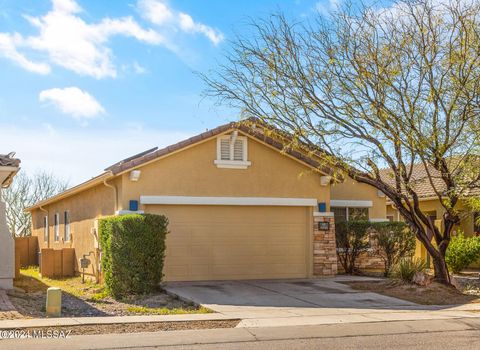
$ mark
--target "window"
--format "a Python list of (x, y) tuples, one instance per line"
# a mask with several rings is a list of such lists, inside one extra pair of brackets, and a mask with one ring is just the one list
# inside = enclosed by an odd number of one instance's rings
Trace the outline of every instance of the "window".
[(348, 220), (368, 220), (369, 218), (368, 212), (368, 208), (347, 208), (348, 218)]
[(239, 136), (235, 131), (230, 135), (223, 135), (217, 138), (217, 158), (214, 163), (220, 168), (224, 168), (245, 169), (252, 163), (247, 160), (247, 138), (243, 136)]
[(69, 211), (65, 211), (64, 214), (64, 241), (66, 242), (70, 241), (70, 218)]
[(44, 242), (48, 242), (49, 236), (48, 218), (48, 216), (45, 216), (43, 219), (44, 235)]
[(54, 241), (57, 242), (58, 242), (60, 237), (59, 234), (59, 221), (60, 221), (59, 217), (59, 213), (56, 213), (54, 216)]
[(368, 220), (369, 218), (368, 208), (358, 207), (332, 207), (331, 209), (334, 214), (335, 222), (336, 223), (351, 220)]

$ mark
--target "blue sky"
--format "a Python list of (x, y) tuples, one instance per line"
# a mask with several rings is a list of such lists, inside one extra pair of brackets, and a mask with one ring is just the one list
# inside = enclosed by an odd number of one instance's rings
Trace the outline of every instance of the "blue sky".
[(294, 18), (305, 18), (314, 14), (316, 10), (324, 11), (334, 6), (337, 0), (255, 0), (230, 1), (222, 0), (131, 0), (127, 1), (61, 0), (0, 0), (0, 153), (16, 151), (26, 172), (42, 169), (50, 171), (74, 184), (96, 175), (113, 162), (154, 146), (165, 146), (237, 118), (236, 111), (215, 106), (213, 101), (201, 98), (201, 93), (205, 86), (194, 71), (206, 72), (217, 64), (235, 33), (248, 34), (248, 18), (260, 18), (278, 10), (284, 11)]

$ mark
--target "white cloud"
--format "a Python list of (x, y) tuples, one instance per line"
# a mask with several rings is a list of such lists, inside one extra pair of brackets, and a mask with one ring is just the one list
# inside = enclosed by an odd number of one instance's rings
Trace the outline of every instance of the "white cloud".
[(321, 0), (316, 3), (315, 7), (318, 12), (324, 15), (328, 15), (333, 11), (337, 10), (340, 4), (340, 0)]
[(186, 33), (200, 33), (207, 37), (214, 45), (218, 45), (224, 39), (224, 35), (220, 31), (202, 23), (196, 21), (187, 13), (175, 11), (169, 7), (165, 1), (161, 0), (139, 0), (137, 6), (142, 16), (150, 22), (159, 26), (169, 26), (177, 29), (177, 28)]
[(45, 63), (36, 63), (29, 60), (19, 50), (23, 48), (36, 51), (45, 55), (49, 62), (58, 65), (82, 75), (88, 75), (96, 78), (115, 77), (117, 73), (116, 67), (112, 61), (113, 55), (111, 50), (107, 45), (110, 38), (117, 35), (127, 36), (148, 44), (157, 45), (163, 43), (163, 37), (152, 29), (143, 29), (132, 17), (110, 18), (103, 18), (99, 23), (88, 23), (78, 16), (83, 11), (74, 0), (52, 0), (52, 9), (42, 17), (25, 16), (29, 23), (38, 29), (38, 35), (24, 37), (19, 34), (0, 33), (0, 54), (18, 64), (24, 68), (34, 72), (45, 74), (50, 71), (50, 66)]
[(22, 171), (31, 172), (38, 170), (45, 170), (53, 173), (60, 177), (70, 181), (71, 185), (77, 184), (99, 174), (108, 166), (120, 160), (155, 146), (164, 147), (193, 135), (181, 132), (150, 128), (146, 129), (124, 126), (108, 130), (81, 128), (71, 130), (55, 129), (50, 125), (46, 124), (41, 127), (30, 127), (1, 124), (2, 136), (0, 140), (0, 150), (5, 152), (16, 151), (17, 155), (22, 161), (21, 165)]
[(223, 34), (217, 31), (212, 28), (201, 23), (195, 22), (190, 15), (183, 13), (179, 13), (180, 28), (186, 32), (190, 32), (194, 33), (196, 32), (204, 34), (208, 38), (216, 45), (220, 43), (224, 39)]
[(41, 74), (46, 74), (50, 73), (50, 67), (48, 64), (39, 62), (34, 62), (28, 59), (22, 54), (17, 50), (16, 46), (21, 45), (23, 38), (17, 33), (12, 35), (7, 33), (0, 33), (0, 55), (14, 62), (21, 67), (29, 71)]
[(139, 64), (138, 62), (134, 62), (132, 66), (135, 73), (140, 74), (145, 74), (147, 71), (147, 69)]
[(142, 0), (138, 2), (138, 6), (140, 10), (144, 17), (154, 24), (161, 25), (171, 21), (174, 17), (172, 12), (166, 4), (160, 1), (152, 0)]
[(105, 113), (105, 110), (99, 102), (92, 96), (88, 93), (76, 87), (68, 87), (63, 89), (55, 88), (41, 91), (39, 95), (39, 102), (50, 102), (63, 113), (72, 116), (77, 119), (87, 119), (94, 118), (101, 114)]

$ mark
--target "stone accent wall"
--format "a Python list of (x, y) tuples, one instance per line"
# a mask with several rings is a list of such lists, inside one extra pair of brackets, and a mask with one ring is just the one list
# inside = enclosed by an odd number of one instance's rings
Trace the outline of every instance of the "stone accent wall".
[[(367, 273), (370, 272), (376, 273), (377, 272), (383, 272), (384, 268), (384, 263), (382, 259), (374, 255), (372, 251), (367, 251), (360, 254), (356, 261), (356, 265), (359, 271)], [(338, 266), (339, 272), (345, 272), (342, 266), (339, 261)]]
[[(335, 227), (333, 214), (332, 216), (313, 216), (313, 222), (314, 226), (313, 233), (313, 277), (334, 276), (337, 274), (337, 257), (336, 250)], [(319, 230), (318, 223), (320, 222), (329, 222), (330, 226), (329, 231)], [(331, 213), (324, 213), (327, 215)]]

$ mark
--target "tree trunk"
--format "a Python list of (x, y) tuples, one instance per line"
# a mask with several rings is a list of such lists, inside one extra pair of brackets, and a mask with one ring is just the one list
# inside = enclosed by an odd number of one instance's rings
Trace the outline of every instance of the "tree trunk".
[(437, 282), (448, 285), (451, 285), (451, 282), (448, 270), (445, 259), (446, 258), (439, 253), (435, 256), (432, 256), (433, 263), (434, 267), (434, 280)]

